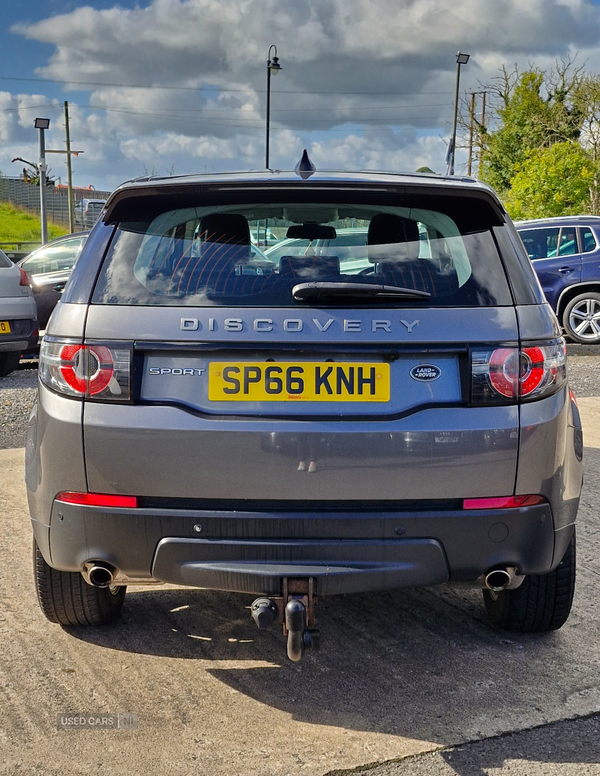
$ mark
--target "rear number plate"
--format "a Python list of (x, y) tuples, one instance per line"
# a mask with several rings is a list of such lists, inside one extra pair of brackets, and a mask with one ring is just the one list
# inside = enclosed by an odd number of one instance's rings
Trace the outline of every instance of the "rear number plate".
[(323, 402), (387, 402), (390, 398), (390, 364), (377, 363), (331, 362), (242, 362), (238, 363), (224, 362), (210, 362), (209, 367), (209, 401), (300, 401)]
[(9, 334), (11, 333), (11, 329), (10, 324), (8, 321), (0, 321), (0, 334)]

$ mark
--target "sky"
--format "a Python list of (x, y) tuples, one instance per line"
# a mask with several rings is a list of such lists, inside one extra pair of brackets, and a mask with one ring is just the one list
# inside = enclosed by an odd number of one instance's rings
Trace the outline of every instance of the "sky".
[[(71, 148), (85, 152), (73, 160), (74, 185), (110, 191), (125, 180), (148, 174), (159, 175), (265, 169), (266, 64), (271, 44), (276, 46), (282, 70), (271, 81), (271, 168), (293, 169), (305, 147), (318, 169), (413, 171), (424, 166), (443, 173), (452, 123), (457, 50), (471, 54), (470, 62), (461, 68), (461, 98), (491, 82), (502, 66), (550, 68), (556, 60), (573, 57), (589, 71), (600, 72), (600, 4), (591, 0), (139, 0), (91, 0), (85, 3), (74, 0), (5, 0), (0, 10), (0, 170), (3, 175), (18, 176), (23, 166), (15, 157), (38, 161), (36, 117), (51, 118), (46, 148), (65, 149), (64, 100), (69, 101)], [(66, 182), (65, 156), (56, 154), (48, 158), (53, 176)], [(466, 151), (457, 150), (456, 173), (466, 173)]]

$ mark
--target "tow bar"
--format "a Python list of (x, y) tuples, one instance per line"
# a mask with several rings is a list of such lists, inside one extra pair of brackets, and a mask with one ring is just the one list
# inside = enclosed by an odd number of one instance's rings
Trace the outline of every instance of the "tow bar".
[(261, 597), (256, 599), (251, 606), (252, 617), (259, 628), (263, 629), (269, 627), (274, 623), (281, 623), (283, 627), (283, 633), (287, 638), (287, 657), (294, 662), (299, 662), (306, 651), (318, 650), (320, 645), (320, 631), (314, 627), (316, 623), (315, 610), (316, 598), (314, 594), (315, 582), (314, 578), (284, 578), (282, 588), (282, 597)]

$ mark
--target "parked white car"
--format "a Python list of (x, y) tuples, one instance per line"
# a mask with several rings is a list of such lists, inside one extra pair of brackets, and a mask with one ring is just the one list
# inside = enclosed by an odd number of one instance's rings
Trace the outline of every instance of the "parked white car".
[(21, 353), (36, 346), (38, 334), (37, 312), (29, 277), (26, 272), (15, 264), (0, 250), (0, 377), (4, 377), (14, 371), (18, 365)]

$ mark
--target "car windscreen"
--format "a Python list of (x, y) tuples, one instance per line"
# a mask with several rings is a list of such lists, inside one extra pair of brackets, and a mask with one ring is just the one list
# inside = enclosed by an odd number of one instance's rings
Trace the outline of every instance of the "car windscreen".
[[(205, 197), (187, 207), (170, 207), (167, 197), (160, 198), (161, 207), (132, 203), (121, 210), (121, 218), (93, 293), (93, 304), (282, 307), (311, 303), (305, 295), (300, 302), (294, 292), (299, 283), (323, 283), (334, 292), (338, 284), (394, 287), (422, 293), (409, 303), (433, 306), (507, 306), (513, 302), (492, 229), (499, 222), (492, 208), (472, 197), (386, 197), (355, 193), (346, 200), (308, 191), (287, 201), (267, 190), (247, 201), (227, 202), (209, 203)], [(251, 235), (268, 233), (276, 243), (264, 253), (267, 260), (257, 260), (251, 249)], [(382, 304), (373, 295), (357, 293), (356, 304)], [(406, 304), (406, 298), (387, 298), (386, 304)], [(348, 305), (348, 298), (340, 299), (332, 292), (332, 303)]]

